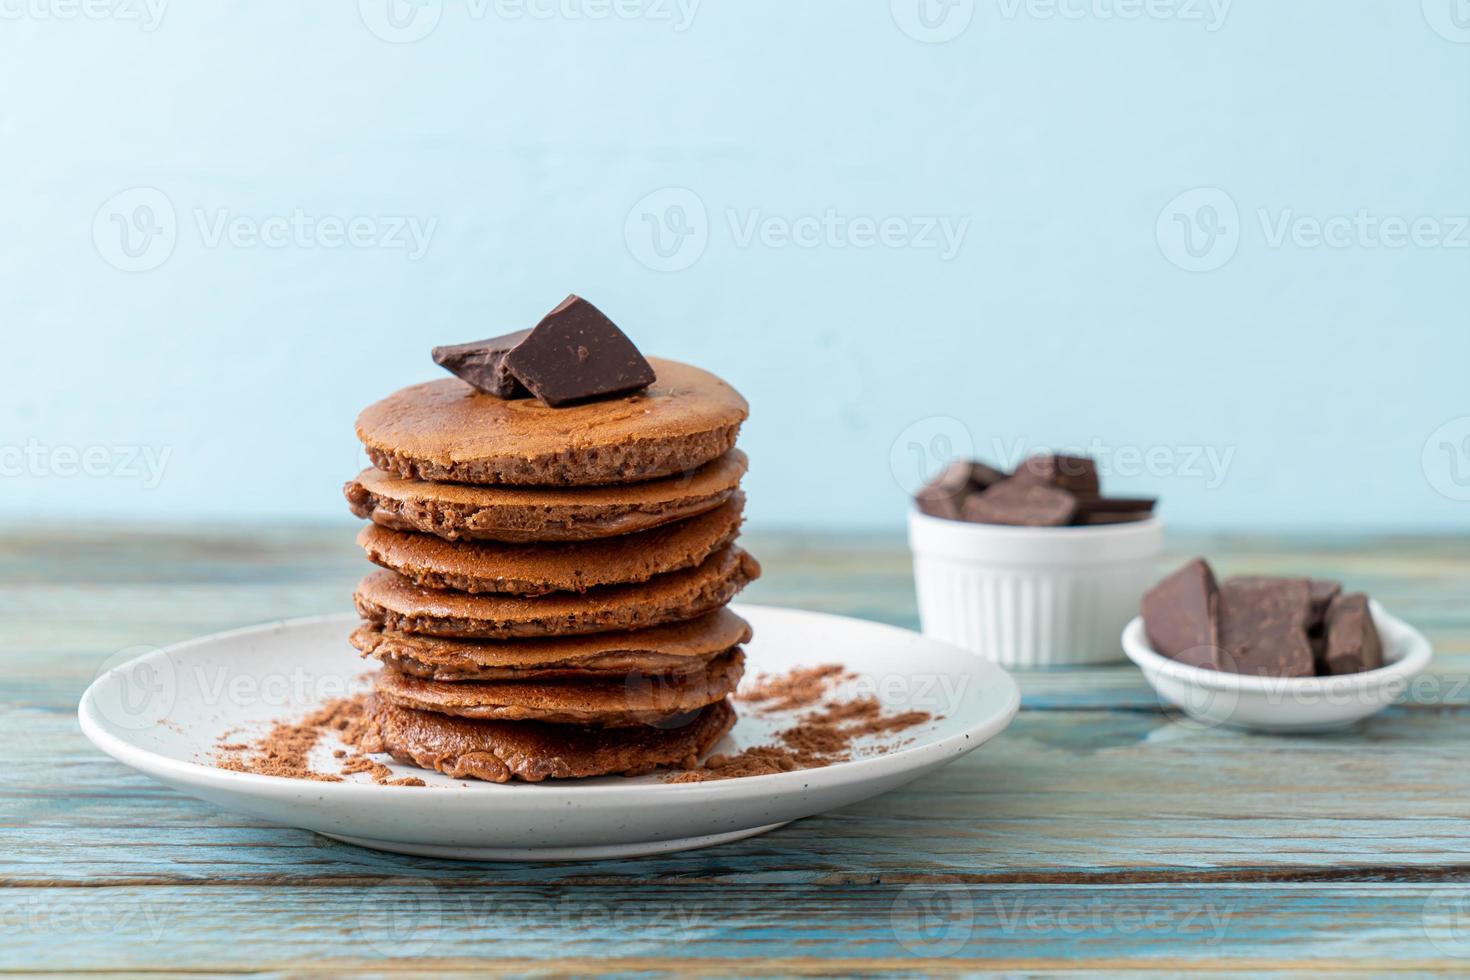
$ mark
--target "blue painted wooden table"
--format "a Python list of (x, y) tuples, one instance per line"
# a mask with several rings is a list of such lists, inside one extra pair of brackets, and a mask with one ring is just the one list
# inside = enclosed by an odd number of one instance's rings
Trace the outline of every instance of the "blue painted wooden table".
[[(101, 756), (80, 735), (73, 713), (78, 696), (108, 654), (262, 620), (345, 608), (362, 564), (347, 527), (290, 533), (265, 529), (215, 534), (11, 531), (0, 540), (5, 766), (0, 772), (0, 967), (10, 971), (301, 972), (347, 970), (654, 973), (685, 968), (708, 974), (982, 971), (1119, 973), (1200, 969), (1241, 974), (1305, 969), (1470, 973), (1470, 543), (1463, 539), (1342, 541), (1239, 539), (1174, 541), (1177, 553), (1208, 553), (1222, 572), (1286, 571), (1344, 578), (1421, 627), (1437, 645), (1435, 668), (1409, 702), (1346, 734), (1288, 738), (1202, 730), (1166, 715), (1131, 666), (1019, 675), (1026, 703), (1014, 727), (982, 751), (891, 795), (728, 846), (662, 858), (556, 866), (460, 864), (375, 853), (234, 815), (174, 793)], [(915, 625), (909, 566), (899, 541), (754, 536), (749, 541), (768, 571), (747, 598)]]

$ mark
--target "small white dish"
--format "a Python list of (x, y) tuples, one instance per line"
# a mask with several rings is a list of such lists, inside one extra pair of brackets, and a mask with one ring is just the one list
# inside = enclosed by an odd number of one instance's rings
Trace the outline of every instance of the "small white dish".
[[(836, 695), (871, 694), (891, 711), (924, 710), (935, 719), (892, 735), (858, 741), (853, 760), (817, 769), (699, 783), (667, 783), (658, 775), (505, 784), (453, 779), (380, 758), (398, 775), (424, 778), (427, 788), (376, 785), (363, 773), (333, 784), (222, 770), (211, 763), (221, 740), (249, 740), (280, 720), (299, 718), (325, 701), (365, 687), (374, 665), (359, 658), (346, 639), (357, 618), (349, 614), (300, 619), (209, 636), (146, 654), (106, 671), (91, 684), (79, 706), (80, 725), (89, 739), (112, 757), (178, 790), (233, 810), (373, 848), (427, 856), (497, 861), (579, 860), (647, 855), (701, 847), (752, 836), (796, 819), (849, 805), (901, 786), (981, 746), (1009, 725), (1019, 706), (1019, 690), (1007, 673), (960, 650), (896, 627), (826, 614), (756, 606), (733, 607), (753, 625), (756, 637), (746, 647), (749, 676), (838, 661), (860, 676), (833, 689)], [(715, 748), (722, 753), (767, 743), (796, 719), (791, 713), (760, 718), (744, 707), (732, 733)], [(335, 740), (323, 739), (311, 758), (317, 771), (333, 773)]]
[(1346, 727), (1381, 712), (1408, 692), (1411, 681), (1425, 670), (1432, 657), (1431, 645), (1423, 634), (1387, 612), (1376, 602), (1370, 602), (1371, 613), (1382, 642), (1385, 665), (1373, 671), (1331, 677), (1275, 678), (1214, 671), (1181, 663), (1152, 650), (1141, 617), (1133, 619), (1123, 631), (1122, 644), (1129, 658), (1140, 667), (1160, 698), (1204, 725), (1280, 733), (1328, 731)]
[(1116, 638), (1137, 610), (1143, 595), (1155, 579), (1163, 544), (1163, 521), (1159, 518), (1109, 525), (1035, 528), (973, 523), (933, 517), (910, 510), (909, 530), (922, 632), (935, 639), (954, 644), (1007, 667), (1034, 668), (1117, 662), (1124, 658)]

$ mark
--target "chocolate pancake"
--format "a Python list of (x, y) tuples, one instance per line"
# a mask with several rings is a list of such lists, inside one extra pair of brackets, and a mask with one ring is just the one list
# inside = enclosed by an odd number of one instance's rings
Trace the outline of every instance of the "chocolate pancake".
[(690, 473), (644, 483), (582, 488), (472, 486), (407, 479), (376, 469), (367, 469), (343, 487), (353, 513), (377, 524), (398, 530), (427, 532), (449, 540), (494, 540), (508, 542), (581, 541), (634, 533), (716, 509), (732, 497), (747, 467), (746, 455), (734, 450)]
[(559, 636), (633, 629), (696, 618), (723, 606), (760, 573), (759, 563), (736, 545), (725, 546), (698, 566), (654, 577), (647, 582), (599, 587), (583, 593), (558, 592), (531, 597), (464, 593), (422, 588), (393, 571), (369, 573), (359, 584), (354, 600), (360, 616), (391, 631), (451, 637), (497, 639), (518, 637)]
[(480, 484), (575, 486), (637, 482), (692, 470), (730, 451), (748, 411), (747, 403), (731, 386), (708, 372), (678, 362), (649, 358), (658, 378), (651, 387), (632, 395), (552, 408), (531, 397), (504, 399), (478, 391), (458, 378), (447, 378), (407, 387), (368, 407), (358, 417), (356, 431), (375, 467), (410, 478)]
[(538, 680), (444, 682), (411, 676), (386, 667), (377, 673), (374, 685), (377, 696), (400, 707), (482, 720), (525, 721), (614, 728), (638, 725), (657, 725), (720, 700), (734, 691), (743, 673), (744, 657), (738, 647), (713, 659), (703, 671), (686, 674), (657, 676), (631, 674), (620, 677), (574, 677)]
[(350, 635), (351, 643), (366, 656), (373, 656), (402, 673), (442, 681), (535, 679), (573, 674), (584, 676), (641, 674), (675, 674), (701, 671), (710, 660), (752, 638), (749, 624), (726, 608), (695, 619), (633, 631), (518, 640), (485, 641), (450, 639), (386, 631), (373, 624), (363, 624)]
[(377, 696), (369, 701), (367, 730), (357, 744), (361, 752), (386, 752), (397, 760), (457, 778), (473, 778), (502, 783), (515, 779), (536, 782), (549, 778), (575, 778), (605, 775), (638, 775), (660, 767), (691, 768), (731, 729), (736, 715), (727, 701), (717, 702), (690, 716), (685, 724), (602, 729), (523, 722), (479, 721), (398, 707)]
[(734, 540), (739, 531), (744, 497), (737, 492), (734, 498), (714, 510), (689, 519), (631, 535), (579, 543), (515, 544), (484, 542), (452, 542), (430, 535), (397, 531), (371, 524), (363, 528), (357, 539), (371, 560), (425, 587), (477, 593), (486, 592), (537, 595), (555, 591), (584, 592), (595, 586), (646, 581), (657, 575), (695, 566)]

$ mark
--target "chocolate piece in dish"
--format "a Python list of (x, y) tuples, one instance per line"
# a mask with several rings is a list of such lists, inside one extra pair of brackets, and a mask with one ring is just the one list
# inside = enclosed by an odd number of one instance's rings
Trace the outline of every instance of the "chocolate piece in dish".
[(1078, 495), (1076, 522), (1081, 525), (1091, 525), (1121, 523), (1145, 520), (1152, 516), (1152, 512), (1156, 502), (1156, 498), (1111, 498), (1087, 495)]
[(950, 462), (938, 476), (915, 493), (915, 501), (919, 511), (930, 516), (962, 521), (964, 504), (967, 499), (1008, 478), (1007, 474), (982, 462), (958, 459)]
[(1311, 609), (1311, 594), (1307, 579), (1253, 576), (1227, 579), (1219, 590), (1219, 669), (1252, 675), (1289, 678), (1315, 676), (1315, 666), (1312, 648), (1307, 635)]
[(954, 460), (948, 464), (942, 472), (915, 494), (915, 501), (919, 511), (930, 516), (957, 520), (961, 518), (961, 509), (965, 500), (974, 490), (971, 481), (971, 463), (964, 460)]
[(641, 390), (656, 381), (654, 369), (625, 334), (593, 304), (572, 294), (542, 319), (519, 344), (504, 355), (504, 368), (544, 404), (553, 407)]
[(1018, 468), (1013, 478), (1025, 482), (1034, 482), (1052, 485), (1075, 494), (1097, 495), (1101, 489), (1095, 463), (1092, 458), (1054, 454), (1030, 456)]
[(977, 490), (982, 491), (1009, 478), (1010, 474), (977, 460), (973, 460), (968, 463), (970, 484)]
[(432, 356), (435, 362), (481, 391), (503, 399), (526, 397), (530, 394), (505, 368), (504, 357), (506, 353), (526, 339), (531, 331), (526, 329), (496, 337), (462, 344), (433, 347)]
[(1218, 587), (1211, 568), (1203, 559), (1196, 557), (1153, 587), (1142, 599), (1142, 613), (1146, 633), (1155, 651), (1186, 664), (1207, 669), (1218, 669), (1217, 654), (1219, 644), (1218, 621)]
[(1150, 518), (1152, 513), (1145, 511), (1128, 512), (1078, 514), (1073, 522), (1078, 526), (1087, 526), (1108, 525), (1137, 522)]
[(982, 493), (970, 497), (963, 503), (962, 514), (965, 521), (1035, 527), (1068, 525), (1075, 515), (1077, 503), (1074, 495), (1050, 485), (1023, 481), (1013, 478), (998, 483)]
[(1349, 674), (1372, 670), (1383, 666), (1382, 645), (1370, 612), (1367, 597), (1360, 593), (1334, 596), (1327, 609), (1325, 621), (1325, 651), (1322, 660), (1327, 675)]
[(1330, 580), (1309, 580), (1311, 608), (1308, 626), (1308, 635), (1313, 648), (1317, 672), (1320, 676), (1328, 673), (1324, 664), (1325, 650), (1325, 623), (1327, 611), (1331, 603), (1342, 591), (1341, 583)]

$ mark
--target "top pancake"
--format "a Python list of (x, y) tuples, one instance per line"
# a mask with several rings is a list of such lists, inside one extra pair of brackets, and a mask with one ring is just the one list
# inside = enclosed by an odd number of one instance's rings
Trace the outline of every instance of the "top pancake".
[(343, 488), (353, 513), (392, 529), (430, 533), (449, 540), (492, 540), (516, 543), (591, 540), (641, 531), (712, 510), (731, 498), (748, 465), (741, 450), (734, 450), (690, 473), (643, 483), (579, 488), (474, 486), (407, 479), (374, 468), (365, 470)]
[(730, 450), (749, 407), (731, 386), (708, 372), (678, 362), (649, 358), (658, 378), (650, 388), (632, 395), (552, 409), (533, 398), (503, 399), (480, 392), (455, 377), (409, 386), (366, 408), (358, 417), (356, 431), (375, 467), (407, 477), (477, 484), (572, 486), (624, 483), (653, 479), (696, 468)]

